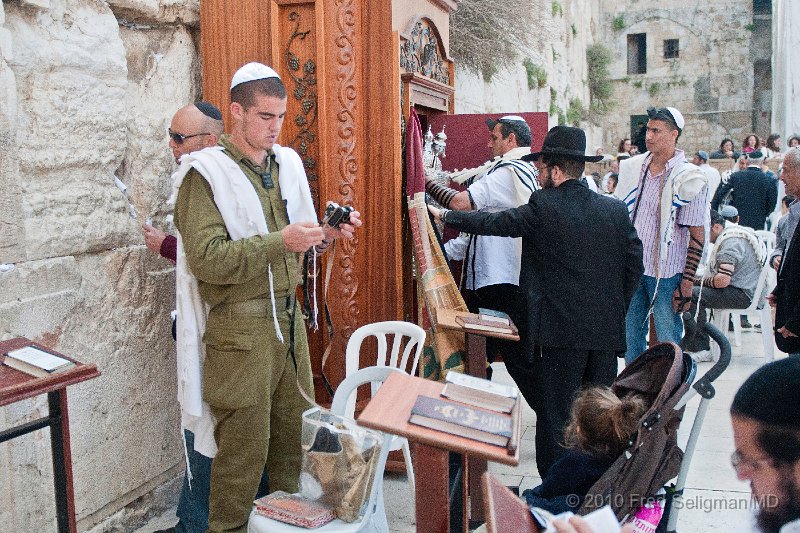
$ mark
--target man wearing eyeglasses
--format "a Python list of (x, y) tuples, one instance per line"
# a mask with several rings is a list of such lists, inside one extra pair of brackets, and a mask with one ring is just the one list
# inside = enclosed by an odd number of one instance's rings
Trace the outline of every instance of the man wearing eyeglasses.
[(731, 406), (732, 423), (736, 450), (732, 457), (732, 463), (739, 479), (749, 481), (754, 499), (760, 505), (757, 519), (760, 529), (765, 533), (800, 533), (800, 419), (797, 408), (800, 404), (800, 358), (788, 357), (763, 366), (751, 375), (739, 389)]
[[(223, 123), (221, 111), (215, 106), (207, 102), (199, 102), (185, 106), (178, 110), (173, 116), (168, 130), (169, 146), (177, 164), (183, 155), (216, 145), (219, 138), (223, 133)], [(146, 247), (150, 250), (175, 263), (177, 242), (176, 238), (149, 224), (142, 224)]]
[(306, 331), (297, 309), (296, 290), (301, 280), (299, 254), (321, 252), (337, 237), (351, 238), (361, 222), (357, 210), (350, 213), (349, 222), (335, 227), (319, 225), (302, 161), (296, 151), (276, 144), (286, 113), (286, 90), (276, 71), (260, 63), (249, 63), (235, 72), (231, 84), (232, 134), (222, 136), (217, 146), (184, 156), (172, 180), (175, 194), (175, 224), (179, 231), (176, 273), (176, 300), (178, 315), (179, 396), (183, 415), (207, 430), (195, 433), (195, 450), (207, 449), (213, 458), (210, 487), (208, 533), (245, 532), (263, 469), (267, 466), (271, 491), (297, 492), (302, 454), (301, 443), (302, 413), (309, 405), (300, 392), (314, 396)]
[(644, 258), (644, 273), (634, 294), (626, 315), (626, 332), (627, 348), (625, 359), (628, 364), (645, 351), (650, 314), (654, 317), (657, 341), (679, 343), (683, 334), (682, 313), (690, 307), (695, 274), (703, 253), (705, 220), (708, 212), (706, 176), (698, 167), (688, 162), (683, 150), (677, 148), (677, 141), (685, 125), (683, 116), (676, 108), (649, 108), (645, 139), (648, 152), (620, 162), (619, 183), (614, 194), (627, 205), (630, 217), (643, 244)]

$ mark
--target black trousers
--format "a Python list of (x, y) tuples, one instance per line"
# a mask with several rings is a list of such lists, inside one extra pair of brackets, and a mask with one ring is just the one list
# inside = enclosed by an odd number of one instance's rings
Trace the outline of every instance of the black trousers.
[(617, 374), (617, 354), (612, 351), (584, 350), (579, 349), (535, 346), (532, 350), (521, 350), (512, 357), (506, 358), (506, 367), (526, 400), (536, 413), (536, 429), (535, 440), (537, 468), (541, 477), (545, 476), (550, 467), (564, 451), (563, 442), (564, 429), (569, 421), (571, 407), (575, 394), (583, 387), (595, 385), (610, 386)]
[[(517, 303), (519, 290), (518, 286), (511, 284), (496, 284), (482, 287), (476, 290), (466, 291), (465, 298), (469, 311), (473, 313), (478, 313), (480, 308), (496, 310), (508, 314), (518, 327), (521, 326), (520, 317), (516, 316), (521, 308)], [(518, 349), (519, 343), (495, 338), (487, 338), (487, 360), (492, 363), (499, 354), (504, 360), (508, 357), (513, 357)]]

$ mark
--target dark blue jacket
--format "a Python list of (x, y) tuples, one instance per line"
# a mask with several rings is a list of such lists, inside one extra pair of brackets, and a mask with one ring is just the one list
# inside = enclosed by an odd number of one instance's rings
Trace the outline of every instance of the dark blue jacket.
[(720, 185), (716, 192), (711, 205), (713, 209), (718, 210), (720, 205), (730, 192), (730, 199), (728, 203), (737, 208), (740, 219), (739, 224), (758, 230), (763, 230), (767, 218), (776, 207), (777, 199), (777, 181), (769, 177), (759, 167), (748, 167), (747, 169), (731, 174), (727, 182)]

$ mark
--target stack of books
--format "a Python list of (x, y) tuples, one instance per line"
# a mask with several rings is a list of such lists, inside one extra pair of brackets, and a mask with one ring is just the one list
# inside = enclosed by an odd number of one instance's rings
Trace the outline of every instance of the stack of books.
[(507, 314), (499, 311), (484, 309), (480, 309), (478, 314), (468, 314), (456, 316), (455, 320), (457, 324), (466, 330), (479, 331), (511, 335), (518, 335), (518, 330)]
[(515, 387), (496, 383), (472, 376), (450, 372), (446, 379), (446, 384), (441, 393), (442, 399), (419, 395), (412, 410), (409, 422), (413, 424), (497, 446), (507, 447), (510, 454), (516, 453), (520, 423), (520, 408), (519, 393)]

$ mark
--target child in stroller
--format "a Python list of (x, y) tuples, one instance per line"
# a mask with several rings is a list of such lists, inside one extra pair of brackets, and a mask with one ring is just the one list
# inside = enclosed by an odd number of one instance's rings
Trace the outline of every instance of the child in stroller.
[(523, 492), (523, 497), (529, 505), (557, 514), (568, 511), (577, 512), (590, 488), (596, 483), (627, 447), (630, 436), (637, 430), (639, 421), (647, 408), (646, 400), (640, 395), (631, 392), (620, 399), (609, 387), (591, 387), (580, 391), (573, 403), (570, 422), (565, 430), (565, 439), (568, 449), (551, 467), (545, 475), (541, 485)]

